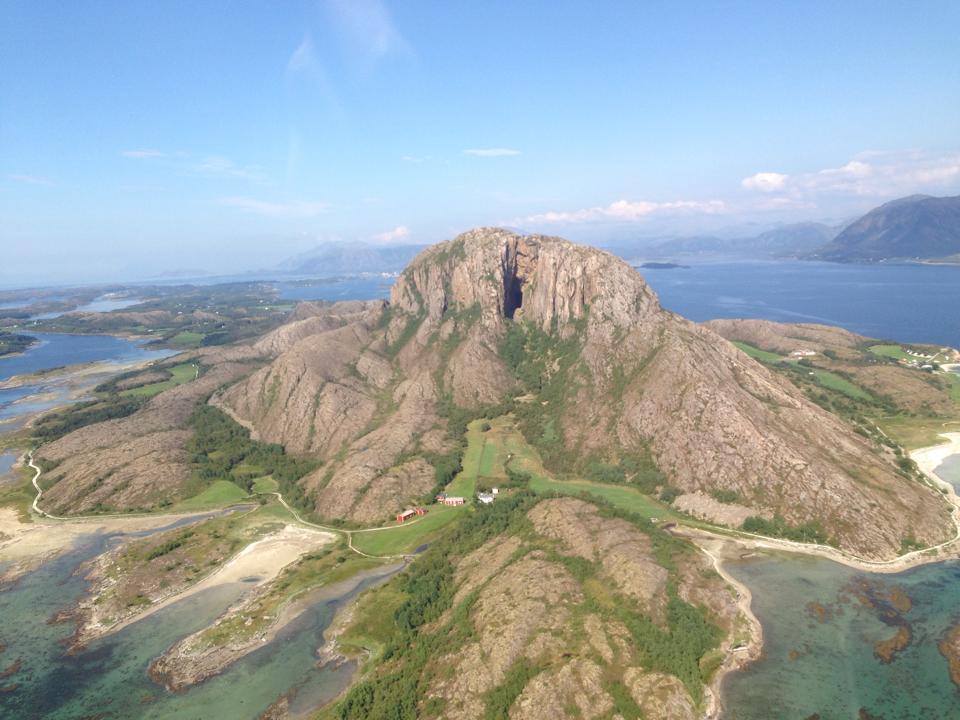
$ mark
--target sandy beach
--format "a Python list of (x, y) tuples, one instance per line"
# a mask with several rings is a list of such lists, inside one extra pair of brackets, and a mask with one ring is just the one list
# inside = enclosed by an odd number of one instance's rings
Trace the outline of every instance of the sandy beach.
[(335, 534), (287, 524), (280, 530), (249, 544), (226, 563), (198, 582), (183, 591), (173, 593), (155, 602), (141, 611), (105, 627), (95, 620), (78, 629), (75, 639), (77, 643), (83, 644), (95, 638), (115, 632), (156, 612), (174, 603), (210, 588), (251, 578), (257, 578), (256, 582), (250, 582), (248, 586), (252, 590), (274, 579), (282, 570), (305, 554), (338, 540)]
[(911, 457), (925, 474), (939, 484), (951, 487), (935, 475), (936, 468), (949, 456), (955, 454), (960, 454), (960, 432), (947, 432), (939, 435), (946, 440), (938, 445), (916, 450), (910, 453)]
[(22, 522), (16, 509), (9, 507), (0, 507), (0, 562), (8, 561), (13, 563), (0, 578), (0, 582), (11, 581), (35, 568), (44, 561), (70, 550), (78, 538), (84, 535), (107, 532), (124, 533), (135, 532), (162, 527), (188, 516), (171, 514), (161, 515), (122, 517), (88, 518), (80, 520), (52, 521), (36, 518), (31, 522)]

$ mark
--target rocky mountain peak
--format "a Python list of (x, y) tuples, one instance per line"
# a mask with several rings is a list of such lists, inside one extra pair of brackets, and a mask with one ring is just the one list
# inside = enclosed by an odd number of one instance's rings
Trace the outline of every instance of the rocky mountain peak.
[(638, 274), (624, 261), (603, 251), (550, 236), (522, 235), (500, 228), (480, 228), (462, 234), (453, 240), (429, 248), (416, 257), (393, 288), (391, 299), (393, 305), (415, 315), (423, 313), (430, 319), (438, 320), (448, 309), (465, 310), (477, 304), (487, 325), (499, 325), (503, 319), (524, 319), (545, 329), (562, 328), (591, 314), (623, 328), (633, 325), (646, 314), (658, 312), (660, 307), (655, 294)]

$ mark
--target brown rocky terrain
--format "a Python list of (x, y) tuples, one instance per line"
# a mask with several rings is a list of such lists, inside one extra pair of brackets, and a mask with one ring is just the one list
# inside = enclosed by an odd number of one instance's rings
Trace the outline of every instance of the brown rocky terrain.
[(171, 389), (156, 396), (132, 415), (86, 426), (42, 446), (34, 455), (50, 468), (44, 474), (44, 509), (55, 514), (82, 513), (104, 507), (119, 510), (150, 509), (162, 502), (169, 503), (179, 498), (190, 476), (190, 460), (184, 448), (191, 435), (186, 423), (197, 404), (221, 386), (235, 381), (254, 369), (247, 361), (256, 355), (248, 350), (208, 351), (194, 355), (201, 363), (210, 363), (210, 369), (196, 380)]
[(729, 340), (738, 340), (760, 348), (786, 355), (794, 351), (806, 349), (821, 353), (825, 350), (841, 352), (853, 350), (868, 342), (867, 338), (838, 327), (807, 323), (790, 324), (756, 319), (716, 319), (703, 324)]
[[(792, 525), (818, 520), (837, 544), (866, 557), (887, 557), (899, 551), (904, 537), (931, 544), (946, 538), (951, 529), (946, 505), (927, 488), (898, 476), (892, 458), (831, 414), (809, 402), (794, 385), (754, 361), (709, 329), (662, 310), (653, 291), (629, 265), (603, 252), (554, 238), (522, 236), (504, 230), (480, 229), (423, 251), (393, 287), (390, 304), (367, 303), (301, 318), (264, 339), (258, 347), (276, 356), (270, 365), (224, 393), (217, 401), (266, 440), (282, 443), (290, 452), (316, 455), (327, 464), (303, 481), (322, 515), (368, 521), (386, 518), (412, 496), (429, 488), (432, 480), (426, 468), (401, 467), (413, 455), (446, 448), (444, 406), (476, 407), (501, 401), (522, 385), (499, 351), (512, 326), (522, 326), (538, 344), (541, 388), (556, 380), (553, 395), (540, 392), (543, 434), (555, 434), (559, 445), (572, 459), (600, 458), (610, 462), (649, 450), (669, 483), (687, 492), (731, 491), (758, 514), (777, 513)], [(854, 342), (848, 333), (807, 328), (800, 331), (836, 348)]]
[[(866, 558), (896, 555), (904, 541), (935, 545), (952, 531), (947, 505), (928, 488), (897, 473), (894, 455), (811, 401), (793, 383), (750, 358), (710, 329), (663, 310), (649, 286), (629, 265), (604, 252), (557, 239), (481, 228), (421, 252), (392, 288), (390, 302), (301, 303), (287, 322), (250, 345), (240, 344), (193, 354), (209, 370), (197, 380), (160, 394), (131, 416), (85, 427), (41, 448), (37, 456), (47, 462), (45, 501), (52, 512), (84, 512), (98, 507), (147, 508), (176, 497), (189, 476), (185, 422), (198, 401), (208, 397), (261, 440), (281, 444), (288, 453), (318, 459), (323, 465), (299, 481), (320, 516), (369, 523), (382, 521), (431, 490), (462, 438), (462, 424), (451, 420), (524, 394), (516, 407), (525, 433), (554, 471), (581, 471), (595, 463), (629, 467), (636, 458), (655, 460), (665, 484), (700, 499), (720, 491), (737, 497), (735, 514), (704, 500), (694, 503), (706, 517), (781, 516), (789, 526), (818, 522), (832, 542)], [(834, 328), (729, 322), (713, 326), (722, 332), (770, 348), (794, 349), (797, 342), (840, 353), (856, 353), (859, 337)], [(883, 362), (870, 372), (903, 374), (916, 398), (930, 378)], [(261, 358), (268, 361), (257, 370), (250, 362)]]
[[(858, 335), (837, 327), (813, 324), (788, 324), (756, 319), (732, 320), (711, 320), (704, 324), (728, 340), (744, 342), (758, 348), (786, 356), (793, 351), (812, 350), (818, 354), (808, 359), (814, 366), (840, 373), (879, 399), (889, 399), (902, 411), (954, 418), (958, 412), (957, 404), (951, 396), (947, 384), (935, 375), (907, 367), (871, 354), (865, 349), (882, 341)], [(957, 351), (943, 352), (942, 361), (954, 361)]]
[(956, 686), (960, 688), (960, 624), (953, 624), (938, 645), (940, 652), (947, 660), (951, 679)]
[[(718, 659), (739, 616), (735, 595), (711, 569), (709, 560), (691, 546), (623, 518), (608, 516), (593, 504), (572, 498), (542, 500), (526, 512), (527, 530), (514, 529), (495, 536), (453, 562), (453, 603), (440, 619), (419, 631), (428, 647), (436, 644), (418, 672), (418, 717), (460, 719), (490, 716), (517, 718), (638, 716), (653, 720), (690, 720), (700, 716), (705, 703), (704, 686), (712, 671), (703, 660), (714, 652)], [(714, 628), (714, 639), (678, 663), (666, 657), (684, 650), (665, 648), (693, 640), (695, 621), (678, 622), (679, 604)], [(419, 661), (416, 648), (409, 659), (403, 654), (386, 664), (381, 672), (405, 674)], [(346, 717), (360, 717), (376, 708), (377, 690), (356, 689), (358, 697), (372, 697), (371, 705), (347, 711)]]

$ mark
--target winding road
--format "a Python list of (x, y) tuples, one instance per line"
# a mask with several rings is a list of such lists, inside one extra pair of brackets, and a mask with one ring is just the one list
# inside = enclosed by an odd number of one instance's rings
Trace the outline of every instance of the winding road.
[[(408, 553), (392, 555), (372, 555), (364, 552), (353, 545), (353, 534), (358, 533), (380, 532), (396, 529), (396, 526), (388, 526), (351, 530), (322, 525), (305, 520), (294, 508), (287, 503), (280, 492), (259, 493), (274, 495), (282, 506), (288, 511), (298, 524), (347, 537), (349, 549), (361, 556), (373, 559), (396, 560), (408, 560), (414, 557), (414, 553)], [(112, 518), (128, 518), (138, 516), (132, 513), (118, 514), (81, 515), (66, 517), (56, 516), (42, 509), (39, 505), (43, 492), (39, 482), (43, 470), (34, 462), (33, 451), (29, 451), (26, 456), (28, 461), (28, 466), (35, 472), (31, 482), (36, 491), (31, 507), (33, 512), (48, 519), (58, 521), (71, 521), (100, 520)], [(413, 525), (425, 518), (421, 518), (408, 522), (405, 526)]]

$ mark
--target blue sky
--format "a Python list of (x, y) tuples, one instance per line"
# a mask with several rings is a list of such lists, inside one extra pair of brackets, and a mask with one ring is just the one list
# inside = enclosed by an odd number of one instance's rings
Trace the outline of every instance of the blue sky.
[(226, 272), (267, 266), (325, 240), (421, 243), (439, 241), (475, 225), (505, 224), (589, 242), (759, 226), (802, 219), (843, 220), (894, 196), (960, 193), (960, 2), (448, 2), (215, 2), (69, 2), (4, 0), (0, 5), (0, 234), (4, 250), (0, 281), (125, 278), (184, 267)]

